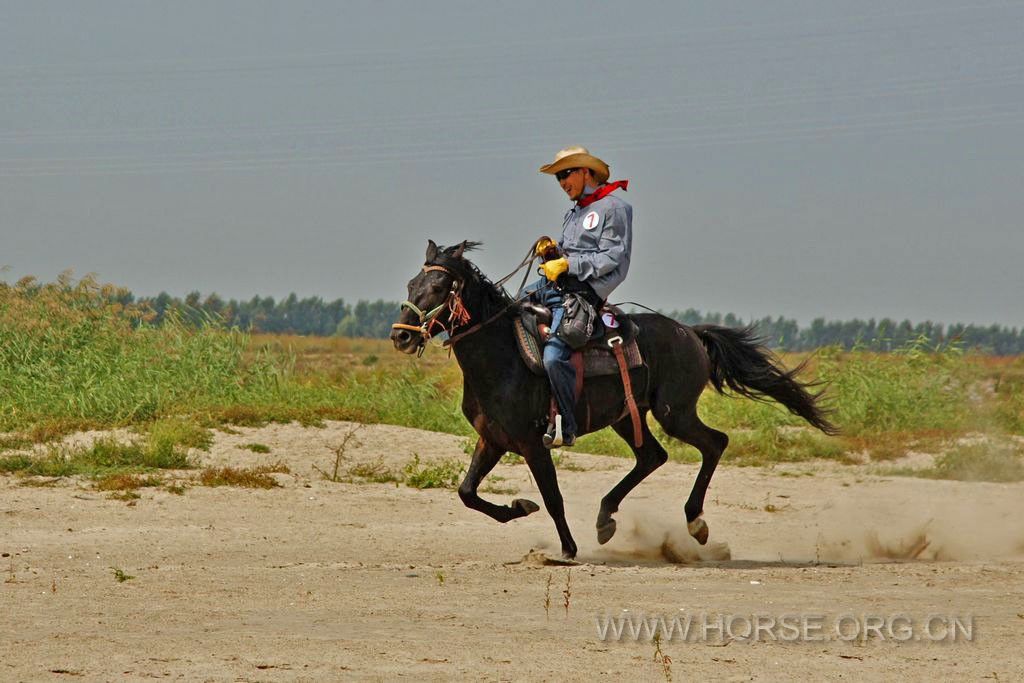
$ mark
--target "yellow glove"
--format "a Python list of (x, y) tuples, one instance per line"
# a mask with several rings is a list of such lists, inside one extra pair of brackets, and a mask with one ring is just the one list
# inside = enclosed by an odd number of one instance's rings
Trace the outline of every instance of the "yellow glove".
[(549, 261), (543, 264), (542, 267), (545, 277), (549, 280), (553, 282), (557, 280), (559, 276), (568, 271), (569, 267), (569, 263), (566, 257), (562, 257), (557, 259)]
[(557, 243), (551, 238), (547, 236), (543, 236), (537, 240), (534, 246), (534, 250), (535, 256), (545, 259), (549, 258), (552, 254), (557, 255), (558, 247)]

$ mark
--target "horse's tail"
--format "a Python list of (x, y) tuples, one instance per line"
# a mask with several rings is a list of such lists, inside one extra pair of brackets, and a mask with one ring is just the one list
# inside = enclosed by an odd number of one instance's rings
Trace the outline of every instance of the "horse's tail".
[(819, 384), (799, 382), (796, 377), (804, 368), (806, 361), (790, 371), (782, 369), (780, 361), (764, 346), (765, 342), (755, 334), (753, 327), (733, 328), (714, 325), (697, 325), (692, 328), (706, 348), (710, 361), (710, 381), (718, 393), (724, 393), (724, 386), (741, 395), (759, 401), (773, 399), (826, 434), (835, 435), (840, 430), (828, 420), (828, 412), (817, 404), (822, 392), (812, 393), (811, 389)]

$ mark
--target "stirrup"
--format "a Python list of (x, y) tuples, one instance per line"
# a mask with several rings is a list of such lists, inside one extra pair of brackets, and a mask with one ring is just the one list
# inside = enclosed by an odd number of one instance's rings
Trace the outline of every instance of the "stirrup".
[(548, 449), (561, 446), (563, 442), (562, 426), (562, 416), (559, 414), (555, 414), (554, 423), (550, 425), (542, 438), (543, 444)]
[(549, 449), (557, 447), (570, 447), (574, 445), (575, 441), (575, 434), (564, 435), (562, 429), (562, 416), (556, 413), (553, 425), (549, 425), (548, 429), (542, 438), (543, 445)]

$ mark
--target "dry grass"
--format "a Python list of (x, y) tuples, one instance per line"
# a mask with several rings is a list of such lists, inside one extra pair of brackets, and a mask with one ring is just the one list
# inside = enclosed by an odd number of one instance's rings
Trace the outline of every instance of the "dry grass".
[(963, 481), (1015, 482), (1024, 480), (1024, 446), (1012, 443), (981, 443), (971, 445), (959, 446), (938, 457), (933, 468), (918, 473), (918, 476)]
[(486, 483), (478, 489), (482, 493), (487, 493), (497, 495), (512, 495), (518, 493), (519, 489), (513, 486), (488, 483)]
[(244, 468), (227, 467), (213, 468), (206, 468), (199, 474), (198, 481), (200, 485), (211, 487), (227, 486), (268, 489), (281, 486), (270, 474), (279, 473), (288, 474), (291, 470), (281, 462), (274, 464)]
[(62, 481), (63, 477), (49, 478), (46, 479), (42, 478), (29, 477), (22, 480), (18, 485), (22, 487), (35, 488), (52, 488), (58, 485)]
[(377, 461), (356, 464), (350, 467), (347, 471), (349, 477), (372, 483), (381, 483), (400, 482), (402, 478), (400, 474), (395, 472), (384, 464), (382, 459)]
[(350, 445), (358, 446), (361, 445), (359, 441), (355, 439), (355, 435), (362, 425), (350, 428), (339, 444), (332, 449), (334, 456), (334, 460), (329, 473), (314, 464), (313, 469), (320, 473), (324, 478), (335, 483), (339, 481), (339, 469), (342, 463), (346, 458), (346, 451)]
[(158, 487), (163, 485), (163, 479), (155, 476), (141, 476), (133, 474), (116, 474), (103, 477), (94, 481), (93, 488), (100, 491), (133, 491), (136, 489), (144, 487)]
[(61, 418), (43, 418), (28, 428), (25, 433), (27, 439), (33, 443), (49, 443), (76, 432), (102, 428), (103, 424), (97, 421), (73, 418)]

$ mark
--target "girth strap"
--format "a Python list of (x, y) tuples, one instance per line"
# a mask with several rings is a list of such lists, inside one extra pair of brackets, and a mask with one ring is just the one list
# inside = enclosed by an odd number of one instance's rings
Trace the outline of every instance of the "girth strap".
[(638, 407), (633, 394), (627, 361), (623, 350), (621, 337), (614, 337), (608, 340), (608, 345), (613, 351), (618, 364), (625, 394), (625, 402), (631, 417), (635, 447), (640, 448), (643, 443), (642, 425)]

